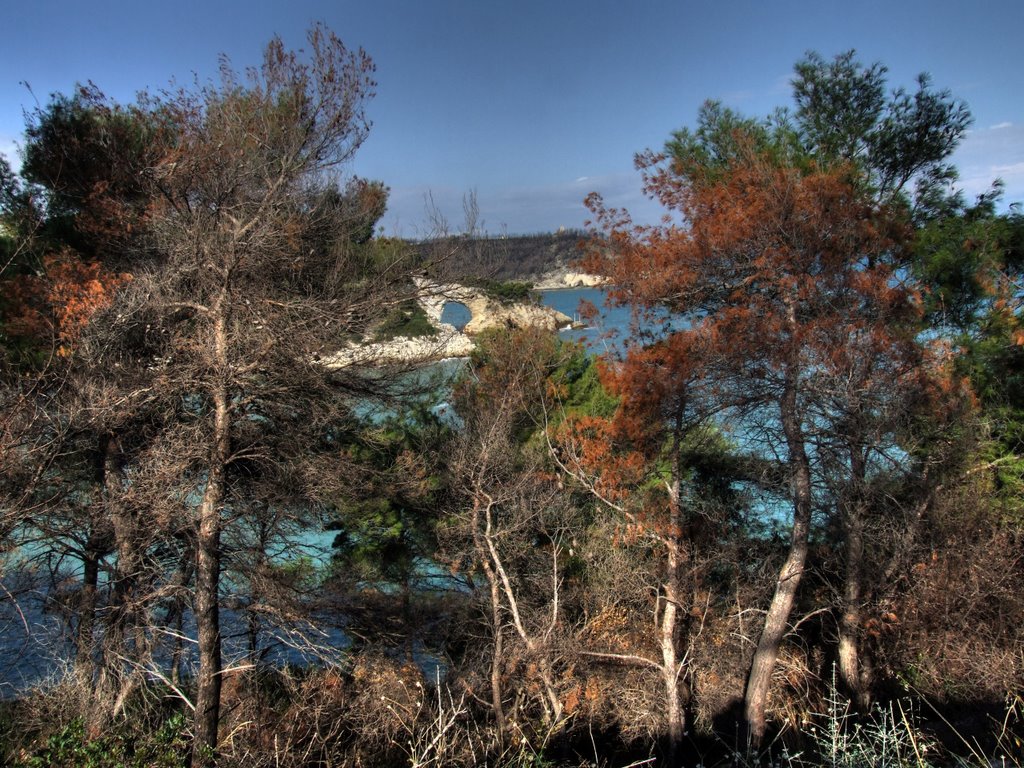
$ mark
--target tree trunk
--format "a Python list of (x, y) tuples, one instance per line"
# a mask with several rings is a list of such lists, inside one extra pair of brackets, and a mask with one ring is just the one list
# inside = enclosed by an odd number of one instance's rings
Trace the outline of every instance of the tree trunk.
[[(115, 439), (101, 436), (97, 450), (96, 480), (99, 490), (99, 500), (91, 515), (89, 531), (84, 547), (82, 563), (83, 569), (82, 588), (78, 614), (78, 624), (76, 642), (76, 669), (84, 690), (93, 695), (96, 682), (95, 628), (98, 603), (99, 571), (102, 559), (110, 551), (112, 535), (109, 502), (111, 492), (117, 490), (107, 483), (113, 482), (107, 473), (119, 469), (113, 455), (119, 449)], [(93, 711), (99, 708), (92, 706)]]
[(198, 634), (198, 669), (192, 764), (195, 768), (213, 763), (218, 745), (222, 660), (219, 615), (219, 583), (221, 564), (221, 510), (224, 492), (224, 477), (229, 457), (230, 445), (229, 401), (228, 396), (227, 321), (223, 298), (215, 309), (213, 348), (216, 380), (211, 392), (214, 410), (211, 453), (206, 486), (198, 511), (198, 532), (196, 542), (196, 579), (195, 612)]
[(845, 505), (844, 526), (846, 559), (843, 592), (842, 612), (839, 628), (838, 659), (840, 682), (859, 710), (865, 713), (870, 707), (870, 692), (861, 669), (860, 652), (860, 638), (864, 545), (864, 512), (863, 485), (865, 478), (865, 461), (856, 446), (851, 446), (851, 472), (853, 484), (853, 498)]
[(223, 489), (222, 469), (211, 468), (206, 490), (199, 509), (196, 580), (195, 612), (198, 634), (198, 669), (195, 720), (195, 741), (193, 753), (193, 766), (208, 765), (215, 753), (218, 741), (221, 677), (221, 639), (219, 621), (220, 531), (220, 507)]
[(76, 642), (76, 656), (75, 667), (83, 691), (92, 692), (95, 677), (94, 632), (97, 603), (99, 567), (102, 553), (94, 543), (96, 535), (93, 531), (88, 539), (82, 561), (83, 569), (83, 577), (78, 612), (78, 622)]
[(137, 587), (141, 576), (145, 544), (135, 510), (121, 500), (121, 486), (124, 481), (121, 448), (118, 438), (111, 434), (106, 440), (104, 460), (104, 499), (111, 522), (117, 559), (112, 580), (109, 617), (103, 642), (104, 661), (97, 687), (101, 689), (96, 700), (104, 702), (104, 706), (98, 707), (93, 727), (99, 729), (107, 716), (115, 716), (125, 704), (139, 681), (139, 666), (147, 662), (144, 645), (140, 640), (138, 630), (140, 607)]
[(492, 707), (494, 711), (495, 721), (500, 740), (504, 740), (505, 720), (503, 705), (503, 693), (501, 681), (501, 669), (503, 650), (502, 623), (500, 613), (500, 600), (498, 583), (490, 568), (485, 568), (490, 587), (491, 615), (493, 638), (493, 656), (490, 677)]
[(661, 672), (665, 693), (669, 763), (674, 765), (685, 731), (685, 718), (679, 690), (679, 664), (675, 641), (678, 607), (676, 603), (677, 595), (673, 589), (665, 589), (664, 606), (660, 627), (660, 641), (662, 660)]
[(170, 676), (173, 684), (177, 686), (181, 681), (181, 670), (185, 654), (185, 638), (183, 629), (186, 600), (185, 590), (192, 580), (195, 566), (195, 554), (190, 545), (190, 541), (186, 539), (185, 547), (179, 556), (179, 564), (174, 575), (168, 582), (168, 586), (174, 586), (173, 596), (163, 622), (164, 626), (172, 629), (173, 640), (171, 646)]
[(473, 503), (472, 519), (474, 547), (477, 560), (481, 565), (489, 586), (490, 610), (490, 618), (492, 630), (492, 658), (490, 674), (491, 701), (499, 741), (503, 743), (506, 724), (503, 705), (503, 690), (501, 682), (501, 670), (503, 651), (503, 644), (500, 589), (498, 578), (491, 565), (489, 552), (483, 539), (480, 517), (481, 500), (477, 497)]
[(793, 365), (787, 374), (780, 406), (780, 416), (788, 447), (790, 469), (792, 476), (793, 521), (789, 551), (779, 575), (773, 597), (765, 618), (765, 623), (754, 655), (745, 693), (745, 718), (753, 746), (760, 746), (766, 730), (765, 713), (770, 686), (781, 642), (786, 633), (797, 591), (807, 561), (812, 502), (810, 464), (807, 456), (804, 437), (797, 414), (797, 392), (795, 374)]
[(177, 595), (174, 599), (174, 613), (173, 620), (174, 638), (172, 646), (170, 668), (170, 674), (172, 685), (180, 686), (182, 679), (182, 667), (185, 657), (184, 615), (185, 603), (183, 597)]
[(677, 411), (673, 433), (671, 481), (669, 491), (669, 519), (664, 538), (666, 547), (666, 568), (664, 590), (664, 602), (659, 631), (659, 641), (662, 659), (662, 677), (665, 694), (669, 764), (675, 765), (685, 732), (685, 713), (680, 694), (680, 664), (677, 642), (679, 631), (679, 613), (681, 589), (681, 545), (682, 531), (681, 486), (682, 408)]

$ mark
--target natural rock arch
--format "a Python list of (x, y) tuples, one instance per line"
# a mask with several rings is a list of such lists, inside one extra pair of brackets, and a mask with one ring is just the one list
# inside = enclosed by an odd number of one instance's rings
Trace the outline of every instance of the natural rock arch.
[(461, 331), (472, 322), (474, 315), (471, 307), (462, 301), (450, 300), (444, 303), (441, 309), (440, 322), (452, 326)]
[(518, 327), (542, 327), (554, 330), (571, 325), (573, 319), (551, 308), (522, 303), (504, 304), (488, 296), (480, 290), (457, 284), (438, 284), (424, 277), (416, 280), (419, 293), (418, 299), (429, 319), (437, 326), (441, 327), (441, 315), (445, 306), (453, 302), (465, 305), (472, 316), (462, 332), (472, 335), (491, 327), (506, 325)]

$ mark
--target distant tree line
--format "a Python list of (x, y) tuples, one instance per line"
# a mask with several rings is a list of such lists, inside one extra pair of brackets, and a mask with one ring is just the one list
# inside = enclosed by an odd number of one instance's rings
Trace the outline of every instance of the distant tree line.
[[(448, 246), (451, 256), (443, 260), (443, 273), (458, 279), (472, 278), (505, 281), (513, 280), (534, 281), (552, 270), (567, 268), (581, 257), (581, 244), (589, 238), (585, 231), (567, 230), (554, 233), (542, 233), (526, 235), (484, 236), (473, 234), (442, 238), (441, 242)], [(413, 245), (422, 258), (428, 258), (437, 253), (440, 242), (432, 239)]]

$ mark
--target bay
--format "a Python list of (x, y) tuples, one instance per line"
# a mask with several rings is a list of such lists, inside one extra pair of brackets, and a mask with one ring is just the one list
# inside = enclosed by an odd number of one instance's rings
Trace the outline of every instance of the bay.
[[(74, 650), (69, 638), (73, 629), (59, 610), (52, 609), (52, 581), (55, 571), (64, 587), (72, 587), (80, 578), (80, 565), (71, 559), (40, 568), (28, 567), (12, 556), (4, 570), (3, 588), (7, 593), (0, 602), (0, 699), (10, 698), (27, 687), (48, 679), (57, 679), (68, 670)], [(569, 288), (538, 292), (542, 304), (580, 321), (581, 302), (588, 302), (599, 310), (597, 315), (580, 326), (560, 331), (560, 338), (584, 344), (593, 354), (620, 353), (630, 330), (631, 314), (628, 308), (606, 307), (607, 291), (601, 288)], [(290, 542), (289, 553), (294, 559), (307, 558), (320, 568), (330, 562), (335, 531), (309, 529)], [(447, 409), (447, 391), (467, 361), (453, 359), (441, 361), (412, 374), (408, 385), (415, 389), (421, 378), (434, 377), (440, 389), (436, 409)], [(243, 655), (244, 623), (235, 611), (225, 610), (226, 658), (237, 661)], [(461, 304), (449, 303), (441, 319), (459, 327), (469, 321), (469, 311)], [(340, 627), (328, 627), (325, 643), (338, 648), (344, 648), (349, 641)], [(272, 657), (279, 662), (298, 663), (299, 659), (284, 644)], [(194, 631), (192, 616), (187, 616), (185, 629), (191, 641)], [(363, 416), (372, 418), (369, 406)]]

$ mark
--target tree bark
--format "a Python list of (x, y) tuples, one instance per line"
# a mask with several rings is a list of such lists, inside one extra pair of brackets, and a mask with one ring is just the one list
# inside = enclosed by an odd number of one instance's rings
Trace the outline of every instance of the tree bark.
[(501, 618), (499, 586), (493, 573), (489, 567), (485, 567), (490, 589), (490, 602), (493, 637), (493, 654), (490, 677), (492, 706), (494, 713), (496, 726), (500, 739), (504, 739), (505, 721), (503, 703), (503, 691), (501, 681), (501, 668), (503, 653), (503, 628)]
[(865, 713), (870, 707), (870, 692), (861, 668), (860, 650), (861, 603), (863, 588), (864, 527), (864, 512), (863, 485), (865, 478), (865, 460), (856, 446), (851, 446), (851, 476), (853, 484), (853, 498), (845, 505), (844, 526), (846, 559), (843, 590), (842, 613), (839, 625), (838, 660), (840, 682), (859, 710)]
[(112, 535), (107, 501), (110, 489), (107, 484), (107, 473), (111, 466), (111, 451), (116, 448), (116, 441), (100, 437), (98, 448), (98, 459), (96, 467), (96, 480), (99, 492), (99, 500), (90, 518), (89, 531), (83, 550), (82, 564), (83, 570), (82, 588), (78, 614), (78, 626), (76, 636), (76, 672), (84, 690), (93, 696), (96, 680), (95, 631), (98, 603), (99, 573), (101, 561), (110, 548)]
[(792, 477), (793, 521), (789, 551), (778, 578), (773, 597), (765, 618), (765, 623), (752, 662), (745, 693), (745, 718), (753, 746), (760, 746), (766, 731), (765, 713), (770, 686), (781, 642), (785, 635), (800, 581), (804, 572), (807, 558), (812, 504), (810, 465), (806, 451), (805, 441), (798, 417), (795, 366), (791, 366), (787, 372), (780, 404), (780, 416), (788, 447), (790, 469)]
[(676, 545), (670, 545), (668, 557), (668, 577), (665, 585), (664, 604), (659, 631), (659, 637), (662, 660), (661, 671), (665, 694), (668, 745), (670, 765), (674, 763), (685, 732), (685, 717), (679, 689), (679, 680), (680, 666), (676, 644), (678, 617), (678, 554)]
[(76, 659), (75, 664), (78, 677), (83, 686), (83, 690), (91, 692), (94, 684), (95, 673), (94, 640), (94, 632), (97, 604), (99, 568), (102, 552), (96, 544), (96, 531), (89, 534), (82, 560), (83, 570), (83, 577), (78, 612), (78, 622), (76, 642)]
[[(97, 697), (99, 701), (110, 702), (110, 706), (96, 709), (103, 717), (116, 715), (125, 704), (139, 681), (138, 667), (147, 661), (145, 648), (140, 636), (139, 622), (138, 585), (141, 575), (145, 545), (135, 510), (121, 500), (121, 486), (124, 481), (122, 449), (117, 435), (109, 435), (106, 441), (104, 461), (104, 499), (111, 522), (117, 558), (112, 583), (109, 617), (103, 644), (104, 662), (98, 687), (103, 688)], [(98, 720), (94, 727), (101, 727)]]
[(194, 768), (213, 764), (218, 744), (222, 661), (219, 613), (219, 582), (221, 566), (221, 510), (224, 493), (224, 478), (230, 452), (230, 434), (228, 382), (227, 327), (225, 291), (214, 313), (213, 349), (216, 379), (211, 394), (213, 405), (213, 421), (212, 442), (206, 487), (198, 511), (196, 549), (196, 578), (195, 615), (197, 624), (199, 666), (198, 670), (192, 763)]
[(659, 641), (662, 659), (661, 673), (665, 692), (669, 762), (675, 764), (685, 732), (685, 713), (680, 694), (680, 664), (677, 643), (679, 632), (679, 611), (681, 590), (681, 544), (682, 532), (681, 485), (682, 410), (678, 409), (676, 416), (672, 442), (671, 481), (669, 491), (669, 519), (664, 538), (666, 549), (666, 566), (664, 590), (664, 602), (659, 631)]
[(492, 657), (490, 675), (491, 701), (499, 740), (503, 741), (506, 727), (503, 703), (503, 690), (501, 680), (501, 668), (503, 652), (503, 623), (501, 617), (501, 609), (500, 586), (490, 562), (490, 555), (483, 539), (480, 520), (481, 499), (477, 498), (473, 503), (472, 521), (474, 546), (477, 560), (481, 565), (489, 586), (490, 610), (490, 617), (492, 632)]
[(191, 583), (195, 567), (195, 554), (190, 539), (186, 539), (184, 550), (180, 554), (178, 567), (172, 578), (168, 581), (168, 585), (174, 587), (174, 593), (163, 622), (165, 627), (171, 627), (173, 639), (171, 646), (170, 677), (173, 685), (179, 685), (181, 680), (181, 670), (185, 654), (184, 615), (187, 607), (185, 589)]

